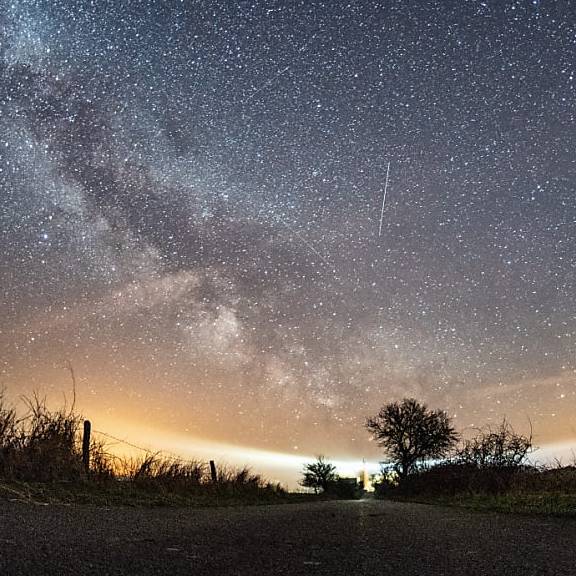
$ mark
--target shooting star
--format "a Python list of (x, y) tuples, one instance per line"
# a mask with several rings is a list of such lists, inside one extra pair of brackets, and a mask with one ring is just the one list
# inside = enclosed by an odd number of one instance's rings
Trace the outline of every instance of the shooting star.
[[(290, 64), (284, 68), (280, 70), (259, 87), (252, 92), (247, 98), (241, 101), (242, 106), (247, 103), (251, 100), (258, 94), (269, 86), (278, 78), (283, 75), (290, 70)], [(316, 38), (318, 36), (318, 32), (315, 32), (309, 39), (305, 44), (298, 49), (298, 53), (304, 52), (308, 47)]]
[(277, 218), (280, 223), (286, 227), (288, 231), (298, 238), (307, 247), (327, 266), (331, 268), (333, 267), (329, 261), (303, 236), (292, 227), (287, 224), (283, 219)]
[(390, 161), (388, 162), (387, 171), (385, 185), (383, 197), (382, 202), (380, 218), (379, 227), (379, 231), (378, 236), (381, 237), (382, 231), (383, 220), (385, 204), (389, 179), (390, 165)]

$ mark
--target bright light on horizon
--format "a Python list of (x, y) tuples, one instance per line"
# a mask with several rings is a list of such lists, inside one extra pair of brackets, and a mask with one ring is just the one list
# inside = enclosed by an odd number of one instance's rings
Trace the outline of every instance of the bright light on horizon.
[[(114, 425), (109, 428), (111, 437), (120, 439), (124, 444), (114, 445), (114, 439), (110, 442), (118, 452), (138, 455), (137, 446), (143, 451), (158, 452), (179, 458), (204, 461), (213, 460), (220, 466), (249, 467), (254, 472), (262, 475), (265, 479), (285, 485), (291, 489), (297, 488), (304, 464), (315, 460), (319, 454), (294, 454), (261, 449), (248, 446), (240, 446), (222, 442), (216, 442), (169, 432), (154, 432), (152, 435), (150, 429), (135, 425), (126, 425), (120, 432)], [(357, 477), (364, 468), (369, 474), (376, 473), (381, 469), (378, 461), (368, 460), (364, 462), (362, 458), (331, 458), (329, 454), (324, 454), (329, 461), (336, 466), (338, 474), (347, 477)]]
[[(240, 446), (227, 443), (210, 441), (168, 432), (157, 433), (152, 437), (150, 431), (134, 426), (126, 427), (123, 434), (115, 433), (129, 444), (138, 445), (147, 450), (181, 458), (205, 461), (214, 460), (220, 466), (248, 467), (268, 480), (281, 483), (291, 489), (297, 488), (304, 464), (315, 460), (319, 454), (295, 454), (265, 450), (248, 446)], [(545, 444), (535, 450), (529, 457), (529, 462), (535, 464), (551, 464), (558, 460), (565, 465), (574, 462), (576, 451), (576, 440)], [(365, 461), (361, 458), (331, 458), (329, 454), (324, 454), (327, 460), (333, 464), (340, 475), (346, 477), (358, 477), (363, 469), (370, 474), (377, 474), (381, 468), (380, 461), (371, 459)], [(151, 438), (148, 442), (135, 441), (133, 438)]]

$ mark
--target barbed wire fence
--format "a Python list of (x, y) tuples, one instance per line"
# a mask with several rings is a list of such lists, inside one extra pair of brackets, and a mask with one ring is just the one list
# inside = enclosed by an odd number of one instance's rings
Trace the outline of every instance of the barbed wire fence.
[[(186, 458), (182, 456), (166, 450), (154, 450), (140, 446), (132, 442), (127, 440), (100, 430), (91, 430), (91, 432), (107, 439), (145, 453), (147, 458), (160, 457), (165, 461), (180, 464), (188, 462), (199, 463), (209, 467), (211, 478), (213, 482), (217, 482), (217, 472), (214, 460), (204, 461), (191, 458)], [(89, 464), (89, 456), (87, 453), (85, 462)], [(88, 424), (88, 436), (90, 433), (90, 424)], [(85, 420), (85, 435), (86, 433), (86, 422), (90, 422)], [(121, 457), (113, 455), (116, 459)], [(88, 437), (88, 445), (89, 443), (89, 435)]]

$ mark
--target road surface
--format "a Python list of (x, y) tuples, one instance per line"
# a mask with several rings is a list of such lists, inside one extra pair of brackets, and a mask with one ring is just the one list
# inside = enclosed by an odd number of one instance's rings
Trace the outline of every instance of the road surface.
[(402, 575), (515, 576), (576, 575), (576, 520), (567, 519), (509, 516), (422, 505), (365, 500), (270, 506), (206, 509), (135, 509), (44, 506), (0, 501), (0, 574), (4, 576), (21, 575), (188, 575), (192, 576), (251, 575)]

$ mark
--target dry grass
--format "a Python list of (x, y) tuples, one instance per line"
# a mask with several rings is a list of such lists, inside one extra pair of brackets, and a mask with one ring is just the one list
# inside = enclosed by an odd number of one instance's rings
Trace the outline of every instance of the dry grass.
[(26, 409), (24, 416), (18, 417), (14, 408), (8, 406), (0, 393), (0, 478), (44, 482), (59, 480), (70, 480), (79, 479), (82, 473), (82, 460), (77, 441), (81, 420), (78, 416), (61, 410), (50, 411), (43, 400), (36, 396), (31, 399), (25, 399)]
[[(69, 493), (79, 493), (89, 501), (93, 497), (104, 502), (109, 495), (116, 504), (123, 496), (129, 501), (163, 503), (188, 503), (190, 498), (200, 498), (205, 504), (207, 498), (249, 500), (268, 499), (286, 495), (282, 487), (268, 482), (246, 468), (219, 467), (217, 481), (213, 482), (207, 463), (174, 459), (160, 453), (147, 453), (139, 458), (120, 458), (109, 452), (103, 442), (91, 441), (90, 470), (83, 469), (81, 441), (82, 418), (71, 410), (50, 411), (44, 401), (35, 396), (31, 399), (25, 399), (25, 413), (19, 417), (15, 409), (7, 405), (4, 395), (0, 392), (0, 494), (9, 497), (20, 495), (20, 499), (35, 498), (47, 492), (60, 500), (63, 490), (54, 488), (55, 484), (65, 485)], [(52, 483), (51, 489), (45, 487)]]

